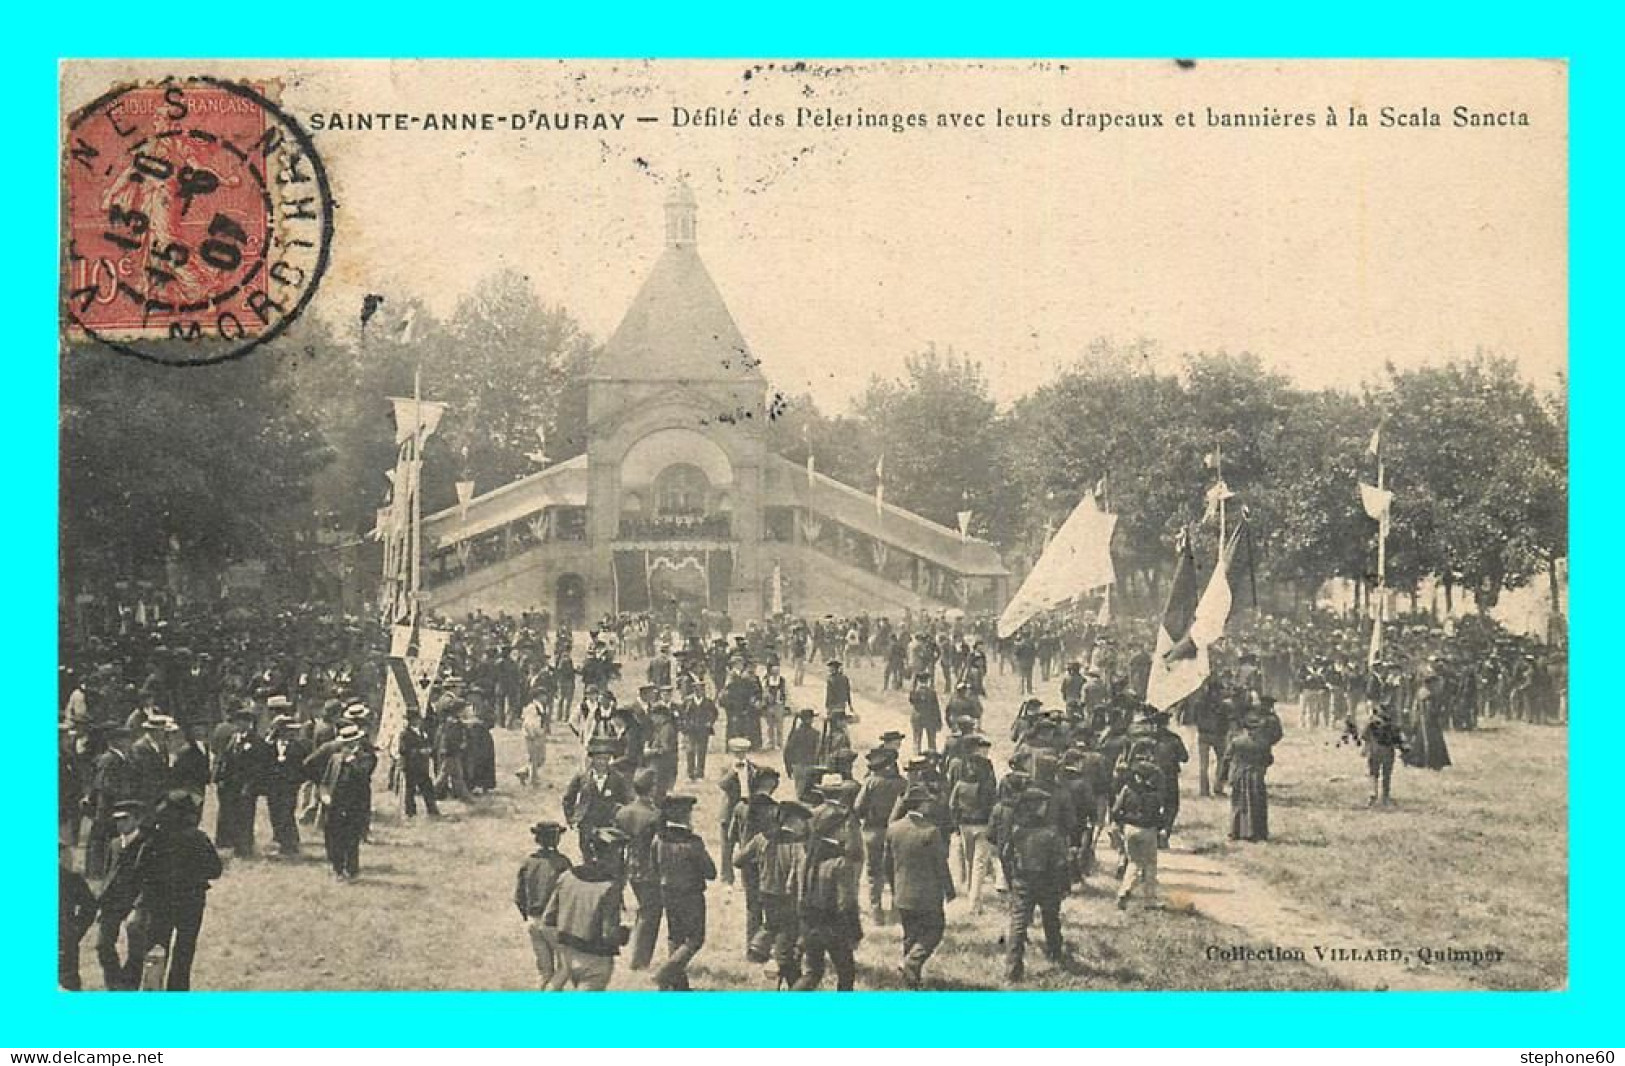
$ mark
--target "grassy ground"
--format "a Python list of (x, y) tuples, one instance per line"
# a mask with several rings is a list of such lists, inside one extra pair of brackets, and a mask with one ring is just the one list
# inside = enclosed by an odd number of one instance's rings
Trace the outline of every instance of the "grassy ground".
[[(1565, 783), (1562, 732), (1532, 730), (1450, 738), (1460, 767), (1438, 775), (1401, 772), (1396, 810), (1366, 812), (1360, 760), (1325, 737), (1289, 733), (1272, 776), (1274, 843), (1233, 851), (1222, 839), (1225, 802), (1186, 798), (1185, 843), (1222, 852), (1281, 892), (1331, 910), (1380, 944), (1396, 936), (1435, 947), (1500, 945), (1513, 959), (1471, 980), (1492, 987), (1551, 987), (1564, 981), (1566, 936)], [(449, 803), (445, 821), (404, 823), (389, 796), (380, 795), (373, 842), (363, 848), (363, 880), (343, 885), (326, 878), (319, 839), (308, 839), (304, 859), (231, 861), (212, 893), (194, 973), (195, 987), (210, 989), (427, 989), (517, 990), (535, 987), (528, 936), (511, 902), (515, 871), (531, 846), (526, 827), (541, 817), (559, 817), (559, 792), (575, 765), (576, 748), (561, 735), (551, 754), (543, 788), (523, 789), (512, 773), (523, 755), (519, 736), (498, 730), (499, 792), (467, 804)], [(1076, 958), (1062, 969), (1029, 947), (1027, 989), (1324, 989), (1341, 987), (1333, 973), (1307, 963), (1228, 965), (1208, 960), (1207, 948), (1247, 942), (1248, 932), (1179, 908), (1166, 911), (1115, 910), (1108, 878), (1099, 875), (1064, 907), (1065, 934)], [(962, 899), (950, 905), (947, 938), (926, 971), (928, 988), (968, 990), (1002, 988), (1003, 897), (994, 895), (974, 917)], [(709, 895), (709, 940), (690, 971), (698, 988), (767, 989), (774, 983), (743, 957), (743, 899), (739, 891), (716, 884)], [(898, 989), (899, 928), (866, 924), (858, 956), (860, 989)], [(859, 745), (907, 719), (902, 696), (878, 693), (878, 670), (854, 670), (861, 720), (853, 732)], [(986, 725), (1001, 764), (1015, 699), (1012, 679), (994, 677)], [(713, 785), (701, 784), (696, 822), (714, 850), (720, 797)], [(622, 966), (611, 988), (649, 989), (649, 977)], [(101, 987), (90, 936), (83, 947), (87, 987)], [(821, 680), (810, 677), (794, 699), (811, 704), (821, 698)], [(1545, 774), (1531, 780), (1521, 767), (1541, 760)], [(719, 773), (724, 757), (712, 755), (711, 774)], [(260, 840), (270, 840), (262, 810)]]
[(1495, 724), (1475, 732), (1446, 735), (1455, 766), (1436, 772), (1396, 766), (1393, 807), (1368, 809), (1364, 761), (1352, 747), (1337, 747), (1332, 731), (1294, 729), (1294, 710), (1282, 714), (1288, 730), (1269, 776), (1272, 839), (1267, 846), (1227, 842), (1226, 802), (1186, 799), (1185, 842), (1212, 852), (1296, 900), (1315, 906), (1368, 937), (1371, 946), (1396, 944), (1408, 949), (1499, 949), (1507, 958), (1493, 965), (1445, 964), (1434, 968), (1470, 987), (1501, 989), (1557, 989), (1567, 982), (1568, 876), (1567, 730), (1516, 723)]

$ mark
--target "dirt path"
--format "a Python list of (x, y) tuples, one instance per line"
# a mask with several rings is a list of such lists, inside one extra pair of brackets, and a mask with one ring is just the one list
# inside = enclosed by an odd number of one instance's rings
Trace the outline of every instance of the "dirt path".
[[(1464, 986), (1419, 969), (1415, 959), (1365, 959), (1366, 953), (1382, 946), (1325, 914), (1287, 898), (1266, 883), (1241, 872), (1217, 856), (1196, 853), (1176, 846), (1160, 854), (1159, 877), (1164, 896), (1170, 908), (1185, 908), (1241, 931), (1236, 944), (1222, 946), (1227, 950), (1289, 949), (1302, 952), (1303, 961), (1322, 969), (1357, 990), (1460, 991)], [(1262, 962), (1238, 958), (1231, 960), (1235, 965), (1258, 965)]]
[[(1236, 958), (1220, 956), (1215, 962), (1240, 966), (1270, 966), (1270, 957), (1248, 957), (1246, 952), (1299, 952), (1302, 960), (1356, 990), (1460, 990), (1467, 986), (1426, 970), (1399, 945), (1390, 947), (1397, 957), (1382, 958), (1370, 954), (1386, 946), (1317, 909), (1291, 899), (1263, 881), (1244, 873), (1218, 855), (1179, 845), (1177, 836), (1175, 846), (1161, 853), (1159, 866), (1162, 892), (1169, 908), (1189, 910), (1237, 930), (1235, 942), (1214, 946), (1219, 952), (1235, 952)], [(864, 751), (888, 728), (909, 732), (907, 703), (904, 694), (879, 690), (879, 666), (860, 666), (851, 672), (859, 722), (851, 729), (855, 745)], [(1013, 695), (1014, 677), (996, 675), (990, 679), (983, 726), (994, 743), (993, 756), (1000, 769), (1010, 749), (1008, 727), (1019, 697)], [(823, 680), (809, 668), (804, 686), (791, 686), (792, 705), (822, 708)], [(1056, 685), (1054, 681), (1040, 687), (1041, 696)]]

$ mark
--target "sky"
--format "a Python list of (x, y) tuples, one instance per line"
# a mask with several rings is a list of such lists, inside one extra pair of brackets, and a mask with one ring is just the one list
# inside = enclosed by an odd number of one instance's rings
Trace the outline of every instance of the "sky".
[[(784, 393), (810, 392), (824, 410), (841, 411), (874, 375), (898, 376), (908, 355), (935, 344), (981, 361), (997, 399), (1006, 404), (1050, 379), (1097, 339), (1153, 342), (1159, 367), (1174, 369), (1185, 351), (1249, 351), (1305, 387), (1355, 387), (1383, 372), (1487, 351), (1516, 358), (1529, 380), (1549, 388), (1567, 364), (1567, 66), (1553, 61), (1197, 62), (830, 63), (503, 62), (79, 63), (63, 68), (63, 108), (69, 111), (122, 80), (202, 73), (275, 83), (280, 104), (308, 129), (359, 113), (621, 114), (621, 129), (552, 131), (312, 130), (337, 198), (333, 261), (309, 312), (339, 322), (353, 319), (365, 292), (419, 297), (443, 315), (485, 275), (507, 268), (525, 274), (543, 301), (567, 309), (598, 339), (610, 334), (664, 245), (663, 202), (682, 176), (699, 202), (699, 251), (769, 379)], [(903, 131), (797, 126), (797, 111), (925, 114), (930, 126)], [(1062, 125), (1065, 113), (1162, 114), (1165, 127), (1101, 129)], [(1317, 116), (1314, 127), (1214, 128), (1207, 112)], [(1454, 107), (1526, 114), (1527, 127), (1454, 128)], [(676, 110), (739, 109), (739, 125), (673, 124)], [(1437, 114), (1439, 127), (1381, 127), (1383, 106), (1415, 119)], [(996, 126), (996, 112), (1048, 115), (1048, 128)], [(984, 128), (936, 125), (948, 114), (984, 116)], [(786, 115), (784, 129), (751, 125), (756, 109)], [(1370, 115), (1370, 127), (1347, 126), (1351, 106)]]

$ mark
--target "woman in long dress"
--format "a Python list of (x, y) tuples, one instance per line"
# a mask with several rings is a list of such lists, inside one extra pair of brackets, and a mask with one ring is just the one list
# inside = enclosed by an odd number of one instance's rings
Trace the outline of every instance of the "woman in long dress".
[(1441, 708), (1438, 693), (1440, 683), (1438, 677), (1430, 675), (1424, 678), (1412, 705), (1409, 743), (1404, 750), (1404, 759), (1407, 765), (1434, 770), (1442, 769), (1452, 765), (1440, 719)]
[(1273, 710), (1271, 697), (1263, 697), (1259, 706), (1249, 711), (1233, 730), (1226, 747), (1226, 759), (1230, 767), (1231, 813), (1230, 840), (1266, 841), (1268, 837), (1268, 800), (1265, 774), (1273, 761), (1272, 748), (1283, 736), (1280, 720)]

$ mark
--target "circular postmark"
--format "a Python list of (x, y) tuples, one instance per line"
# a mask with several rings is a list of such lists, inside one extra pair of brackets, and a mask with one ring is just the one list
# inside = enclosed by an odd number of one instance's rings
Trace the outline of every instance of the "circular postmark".
[(64, 329), (69, 340), (76, 333), (138, 358), (178, 366), (205, 365), (239, 357), (278, 336), (307, 307), (329, 263), (334, 204), (325, 167), (306, 133), (258, 87), (201, 77), (113, 89), (69, 117), (63, 161)]

